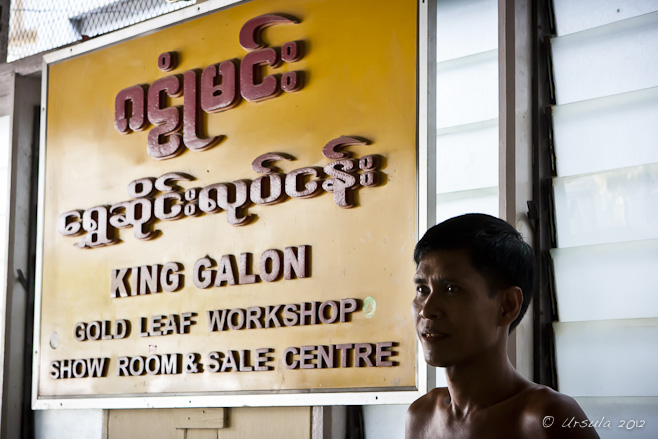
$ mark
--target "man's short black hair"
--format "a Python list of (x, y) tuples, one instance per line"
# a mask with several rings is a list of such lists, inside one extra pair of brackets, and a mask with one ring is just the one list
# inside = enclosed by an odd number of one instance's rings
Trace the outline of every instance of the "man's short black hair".
[(523, 303), (519, 315), (510, 326), (510, 332), (519, 324), (527, 309), (534, 291), (534, 268), (535, 262), (533, 250), (523, 239), (520, 233), (503, 220), (486, 214), (465, 214), (447, 220), (430, 228), (415, 246), (414, 259), (417, 266), (427, 253), (436, 250), (466, 249), (470, 253), (472, 266), (480, 272), (487, 281), (492, 295), (498, 290), (514, 286), (518, 286), (523, 291)]

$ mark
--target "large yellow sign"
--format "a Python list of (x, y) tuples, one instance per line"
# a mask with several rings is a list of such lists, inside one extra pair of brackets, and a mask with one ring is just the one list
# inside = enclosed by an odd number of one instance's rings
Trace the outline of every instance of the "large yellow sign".
[(412, 295), (412, 252), (416, 234), (417, 14), (416, 1), (321, 1), (255, 0), (119, 44), (48, 66), (46, 154), (37, 393), (39, 399), (57, 398), (192, 395), (244, 392), (403, 390), (416, 388), (416, 343), (409, 310)]

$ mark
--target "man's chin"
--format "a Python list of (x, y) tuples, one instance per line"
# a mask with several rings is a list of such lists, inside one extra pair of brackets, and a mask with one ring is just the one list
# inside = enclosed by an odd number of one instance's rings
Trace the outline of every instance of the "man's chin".
[(431, 357), (425, 356), (425, 360), (428, 365), (435, 367), (442, 367), (442, 368), (450, 366), (452, 362), (445, 358), (443, 358)]

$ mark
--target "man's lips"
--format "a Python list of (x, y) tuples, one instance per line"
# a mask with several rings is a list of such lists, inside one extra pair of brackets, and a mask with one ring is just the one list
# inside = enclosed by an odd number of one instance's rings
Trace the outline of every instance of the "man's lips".
[(422, 330), (421, 333), (422, 338), (427, 341), (440, 340), (445, 338), (448, 337), (448, 334), (439, 331), (431, 330)]

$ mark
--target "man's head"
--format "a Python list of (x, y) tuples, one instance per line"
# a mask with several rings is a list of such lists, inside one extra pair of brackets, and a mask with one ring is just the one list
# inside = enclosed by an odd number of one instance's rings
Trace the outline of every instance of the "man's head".
[(417, 266), (428, 253), (438, 250), (453, 250), (464, 249), (469, 253), (472, 267), (485, 278), (491, 295), (495, 295), (497, 291), (514, 286), (519, 287), (523, 294), (523, 303), (517, 318), (510, 325), (510, 332), (518, 325), (527, 310), (534, 288), (534, 255), (531, 248), (514, 228), (503, 220), (484, 214), (467, 214), (452, 218), (430, 228), (416, 245), (414, 253), (414, 259)]

